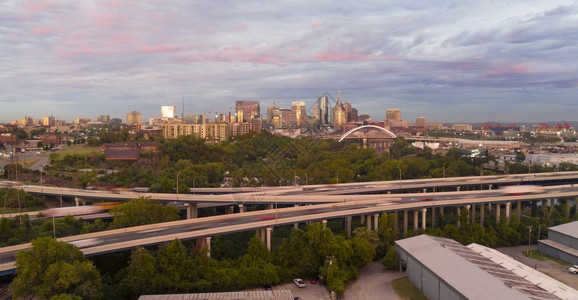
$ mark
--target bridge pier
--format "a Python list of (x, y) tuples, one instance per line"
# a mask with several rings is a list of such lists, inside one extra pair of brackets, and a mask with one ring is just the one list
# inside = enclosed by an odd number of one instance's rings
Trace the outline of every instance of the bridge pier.
[(244, 205), (242, 204), (238, 204), (239, 209), (239, 213), (243, 213), (244, 211)]
[(80, 206), (80, 202), (79, 197), (75, 197), (75, 202), (76, 206)]
[(327, 220), (325, 219), (323, 219), (322, 222), (323, 227), (326, 228)]
[(521, 210), (522, 202), (523, 201), (518, 201), (517, 206), (516, 204), (517, 210), (517, 221), (520, 222), (521, 222), (522, 208)]
[(367, 215), (365, 216), (366, 222), (366, 227), (369, 232), (371, 229), (371, 215)]
[(185, 203), (187, 219), (193, 219), (198, 217), (197, 204), (198, 203)]
[(426, 218), (427, 208), (423, 208), (422, 211), (422, 229), (426, 230)]
[(267, 227), (266, 230), (266, 241), (267, 239), (266, 243), (268, 250), (271, 251), (271, 235), (272, 227)]
[(234, 206), (227, 206), (225, 212), (227, 214), (233, 214), (234, 210)]
[(462, 189), (461, 188), (459, 185), (457, 188), (457, 192), (458, 192)]
[(436, 212), (435, 214), (436, 208), (434, 207), (431, 208), (432, 214), (432, 228), (436, 229)]
[(507, 202), (506, 205), (506, 224), (509, 225), (510, 223), (510, 214), (511, 202)]
[(484, 204), (480, 204), (480, 225), (484, 226), (485, 210), (485, 206)]
[(378, 231), (378, 224), (379, 214), (377, 213), (375, 214), (374, 215), (374, 223), (373, 221), (374, 226), (374, 230), (377, 231)]
[(460, 229), (461, 225), (461, 208), (459, 207), (457, 207), (457, 217), (458, 215), (456, 227), (459, 229)]
[(500, 204), (498, 203), (496, 203), (496, 223), (499, 223), (500, 219)]
[(404, 236), (407, 233), (408, 229), (408, 211), (406, 210), (403, 211), (404, 231)]
[[(298, 229), (298, 223), (294, 223), (294, 228), (297, 229)], [(298, 204), (294, 204), (294, 207), (299, 207), (299, 205)]]
[(471, 224), (475, 223), (476, 213), (476, 205), (471, 205), (471, 215), (472, 215), (471, 219), (469, 223)]
[(266, 204), (265, 207), (266, 210), (270, 210), (274, 208), (273, 205), (274, 204)]
[(207, 237), (205, 239), (206, 248), (207, 250), (206, 255), (209, 259), (211, 256), (211, 237)]
[(492, 184), (490, 184), (488, 186), (490, 191), (491, 189), (492, 191)]
[(346, 227), (347, 237), (350, 238), (351, 238), (352, 228), (352, 216), (347, 216), (346, 218), (345, 216)]

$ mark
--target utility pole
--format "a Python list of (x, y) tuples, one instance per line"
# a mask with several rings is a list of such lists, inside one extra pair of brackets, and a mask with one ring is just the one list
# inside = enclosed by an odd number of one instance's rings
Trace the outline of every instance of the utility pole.
[(531, 253), (530, 247), (531, 241), (531, 237), (532, 227), (533, 227), (532, 225), (528, 225), (529, 233), (528, 249), (528, 257), (530, 257)]

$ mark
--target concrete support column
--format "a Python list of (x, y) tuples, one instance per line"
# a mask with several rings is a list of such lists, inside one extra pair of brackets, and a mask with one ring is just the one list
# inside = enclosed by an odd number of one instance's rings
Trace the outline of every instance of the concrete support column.
[(324, 229), (326, 227), (327, 221), (326, 219), (323, 219), (322, 222)]
[(476, 205), (471, 205), (471, 218), (470, 223), (475, 223), (476, 211)]
[(394, 214), (394, 230), (398, 230), (398, 211), (395, 211)]
[(82, 201), (82, 205), (85, 206), (86, 206), (86, 201)]
[(436, 212), (435, 214), (436, 208), (434, 207), (431, 208), (432, 214), (432, 228), (435, 228), (436, 226)]
[(227, 206), (226, 209), (225, 213), (228, 214), (232, 214), (234, 211), (234, 206)]
[(365, 215), (360, 215), (360, 223), (361, 225), (365, 224)]
[(266, 204), (265, 207), (265, 209), (270, 210), (274, 208), (273, 204)]
[(404, 234), (406, 234), (408, 229), (408, 211), (406, 210), (405, 209), (403, 214), (404, 224)]
[(185, 203), (187, 219), (193, 219), (198, 217), (197, 207), (197, 203)]
[(511, 202), (507, 202), (509, 203), (506, 203), (506, 222), (508, 226), (510, 222), (510, 214)]
[(76, 206), (80, 206), (80, 201), (79, 197), (75, 197), (75, 202)]
[(492, 208), (492, 204), (490, 203), (488, 203), (488, 211), (491, 212)]
[(459, 229), (461, 226), (461, 208), (459, 207), (457, 207), (457, 217), (458, 215), (457, 222), (457, 228)]
[(570, 210), (570, 199), (566, 199), (566, 205), (565, 214), (565, 218), (569, 218)]
[(351, 236), (352, 230), (352, 216), (348, 216), (345, 218), (346, 224), (347, 237), (350, 238)]
[(520, 222), (521, 222), (522, 208), (521, 210), (522, 205), (522, 201), (518, 201), (517, 206), (516, 204), (517, 210), (517, 221)]
[(417, 230), (418, 228), (418, 211), (417, 210), (413, 211), (414, 213), (414, 225), (413, 223), (414, 230)]
[(211, 237), (206, 237), (205, 240), (205, 245), (207, 250), (206, 254), (210, 259), (211, 253)]
[(485, 208), (484, 206), (486, 205), (482, 204), (480, 206), (480, 225), (484, 225), (485, 212)]
[(366, 220), (366, 227), (368, 231), (371, 230), (371, 215), (367, 215), (365, 216)]
[(426, 216), (427, 210), (428, 209), (424, 208), (422, 210), (422, 229), (425, 229), (426, 227)]
[(266, 230), (266, 244), (269, 251), (271, 251), (271, 233), (272, 229), (271, 227), (267, 227)]
[(426, 193), (427, 191), (427, 189), (425, 187), (423, 190), (423, 193)]
[(490, 184), (488, 186), (490, 191), (491, 189), (492, 191), (492, 184)]
[(239, 213), (243, 213), (244, 211), (244, 205), (242, 204), (240, 204), (238, 205), (239, 209)]
[(373, 220), (374, 230), (377, 231), (378, 231), (378, 224), (379, 214), (375, 213), (377, 214), (374, 214), (374, 222)]
[(457, 188), (458, 193), (461, 189), (461, 187), (459, 185)]
[[(294, 228), (297, 229), (298, 229), (298, 223), (294, 223)], [(299, 205), (297, 204), (295, 204), (294, 207), (299, 207)]]
[(496, 222), (499, 223), (500, 219), (500, 204), (498, 203), (496, 203)]

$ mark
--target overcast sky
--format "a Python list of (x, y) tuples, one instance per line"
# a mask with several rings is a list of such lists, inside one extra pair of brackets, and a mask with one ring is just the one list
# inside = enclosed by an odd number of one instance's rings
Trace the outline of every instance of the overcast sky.
[(310, 110), (318, 96), (328, 92), (336, 98), (340, 89), (342, 99), (376, 120), (383, 120), (387, 108), (400, 108), (403, 118), (412, 124), (418, 116), (427, 116), (431, 122), (535, 121), (578, 120), (578, 1), (523, 0), (518, 1), (480, 0), (433, 1), (429, 0), (394, 1), (280, 1), (110, 0), (63, 0), (41, 1), (1, 0), (0, 5), (0, 122), (9, 122), (27, 115), (36, 118), (52, 115), (69, 121), (79, 117), (93, 118), (104, 113), (124, 119), (127, 111), (141, 111), (144, 119), (160, 115), (161, 105), (175, 105), (180, 116), (182, 98), (185, 103), (185, 114), (209, 111), (227, 111), (239, 100), (260, 100), (262, 113), (277, 100), (280, 107), (289, 107), (292, 100), (306, 101)]

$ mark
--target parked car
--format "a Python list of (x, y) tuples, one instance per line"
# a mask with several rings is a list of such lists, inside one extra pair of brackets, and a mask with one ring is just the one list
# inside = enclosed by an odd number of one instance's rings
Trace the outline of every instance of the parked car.
[(578, 265), (572, 265), (568, 270), (569, 272), (574, 274), (578, 274)]
[(264, 284), (264, 289), (267, 291), (271, 291), (272, 289), (272, 288), (270, 284), (266, 284), (265, 286)]
[(303, 280), (299, 278), (294, 278), (296, 279), (293, 279), (294, 284), (301, 288), (304, 288), (305, 286), (305, 284)]

